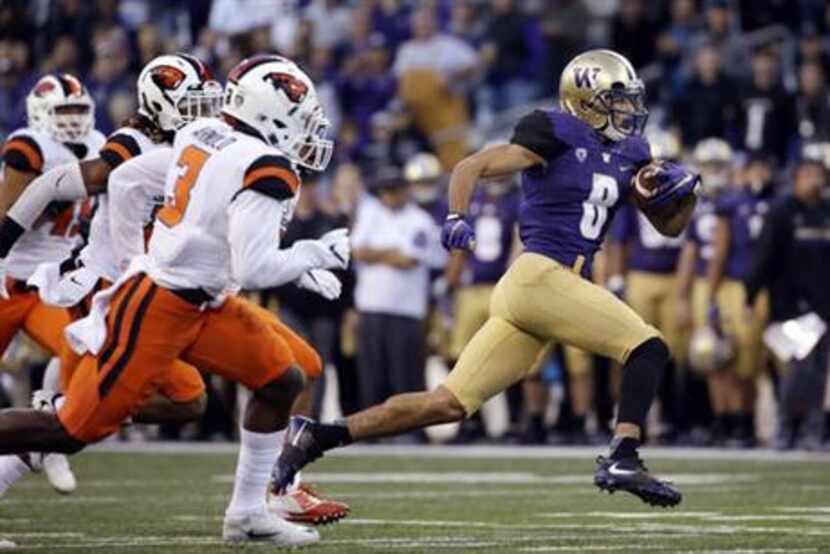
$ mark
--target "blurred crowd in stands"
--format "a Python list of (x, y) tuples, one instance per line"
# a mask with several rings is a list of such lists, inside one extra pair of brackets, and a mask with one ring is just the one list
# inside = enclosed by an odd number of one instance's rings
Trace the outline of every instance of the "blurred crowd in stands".
[[(517, 118), (534, 108), (554, 105), (560, 71), (575, 54), (592, 47), (609, 47), (628, 57), (648, 87), (650, 116), (648, 133), (662, 155), (708, 165), (713, 175), (727, 171), (703, 227), (730, 226), (730, 202), (716, 202), (746, 191), (757, 191), (752, 213), (764, 216), (777, 200), (792, 193), (794, 180), (822, 188), (830, 156), (830, 4), (824, 0), (4, 0), (0, 2), (0, 135), (25, 125), (25, 98), (36, 79), (47, 71), (78, 74), (96, 100), (96, 125), (105, 134), (119, 126), (137, 107), (134, 92), (135, 76), (144, 64), (158, 54), (186, 50), (205, 60), (220, 81), (244, 57), (262, 50), (281, 53), (296, 60), (315, 81), (337, 141), (335, 160), (324, 175), (308, 175), (287, 241), (316, 236), (343, 224), (352, 227), (355, 269), (342, 275), (347, 294), (334, 304), (291, 286), (258, 296), (313, 342), (331, 369), (316, 395), (315, 410), (331, 412), (332, 390), (337, 390), (335, 409), (347, 414), (392, 394), (436, 384), (486, 317), (489, 292), (519, 247), (514, 232), (520, 201), (517, 183), (509, 180), (486, 183), (477, 195), (470, 216), (476, 221), (477, 249), (466, 259), (450, 257), (438, 245), (449, 172), (463, 156), (487, 144), (508, 140)], [(714, 295), (707, 309), (707, 298), (695, 302), (693, 281), (710, 279), (706, 240), (690, 237), (669, 244), (617, 216), (605, 266), (594, 279), (633, 303), (632, 286), (641, 272), (666, 276), (673, 303), (662, 309), (663, 322), (685, 323), (675, 343), (675, 365), (667, 372), (650, 434), (655, 442), (712, 445), (753, 446), (759, 437), (782, 448), (820, 448), (830, 425), (823, 424), (826, 349), (810, 389), (822, 398), (801, 403), (802, 395), (795, 393), (786, 418), (775, 399), (794, 389), (783, 386), (787, 366), (758, 355), (731, 381), (705, 371), (691, 371), (686, 363), (691, 328), (735, 316)], [(606, 440), (619, 371), (605, 360), (553, 344), (538, 362), (539, 372), (471, 419), (452, 440), (470, 441), (496, 436), (523, 443), (589, 444)], [(196, 436), (203, 438), (232, 437), (235, 391), (215, 380), (209, 411)], [(638, 268), (628, 242), (673, 251), (656, 266)], [(739, 284), (749, 279), (755, 267), (750, 259), (742, 270), (717, 269)], [(695, 275), (677, 266), (682, 252), (692, 250), (701, 269)], [(753, 255), (760, 224), (740, 247)], [(764, 347), (737, 336), (735, 344), (745, 351)], [(11, 370), (27, 346), (5, 355)], [(685, 313), (692, 309), (682, 303), (701, 303), (701, 320)], [(177, 437), (181, 429), (162, 429), (162, 436)], [(682, 295), (675, 286), (685, 279), (689, 283)]]

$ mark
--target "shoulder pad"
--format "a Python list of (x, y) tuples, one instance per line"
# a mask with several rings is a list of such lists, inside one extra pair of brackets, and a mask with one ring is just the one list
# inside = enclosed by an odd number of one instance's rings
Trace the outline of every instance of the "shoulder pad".
[(107, 137), (106, 142), (99, 152), (101, 158), (113, 169), (117, 167), (128, 160), (141, 154), (143, 150), (138, 138), (136, 135), (140, 135), (140, 132), (134, 129), (126, 128), (120, 128)]
[(24, 132), (15, 132), (7, 140), (3, 148), (2, 154), (4, 163), (9, 166), (21, 171), (39, 173), (43, 172), (44, 162), (44, 152), (36, 135), (32, 133)]
[(298, 173), (292, 163), (286, 158), (280, 155), (266, 154), (255, 159), (245, 171), (241, 191), (252, 190), (279, 200), (291, 199), (297, 192), (301, 183)]

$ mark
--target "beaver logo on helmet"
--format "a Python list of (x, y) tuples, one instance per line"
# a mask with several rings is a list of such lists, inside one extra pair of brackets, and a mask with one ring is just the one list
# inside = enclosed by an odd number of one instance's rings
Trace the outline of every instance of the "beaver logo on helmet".
[(56, 85), (52, 81), (48, 80), (42, 80), (34, 87), (33, 94), (38, 97), (42, 97), (46, 95), (50, 92), (56, 89)]
[(282, 90), (289, 99), (295, 103), (301, 103), (305, 98), (309, 90), (307, 85), (299, 79), (289, 74), (276, 72), (267, 74), (263, 76), (263, 80), (270, 81), (276, 90)]
[(176, 90), (186, 78), (186, 76), (184, 72), (174, 67), (167, 65), (163, 65), (153, 69), (151, 75), (153, 82), (163, 90)]

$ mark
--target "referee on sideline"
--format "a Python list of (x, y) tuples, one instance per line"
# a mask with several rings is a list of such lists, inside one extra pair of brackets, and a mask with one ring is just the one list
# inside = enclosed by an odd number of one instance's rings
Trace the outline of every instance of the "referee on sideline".
[[(770, 291), (770, 323), (783, 322), (813, 311), (830, 326), (830, 295), (827, 290), (830, 279), (830, 201), (826, 196), (827, 169), (821, 157), (808, 157), (806, 149), (794, 168), (792, 193), (776, 203), (767, 216), (754, 254), (752, 267), (745, 283), (748, 307), (753, 305), (760, 290), (765, 288)], [(804, 448), (817, 448), (820, 444), (824, 424), (823, 405), (830, 340), (827, 332), (804, 360), (794, 360), (783, 368), (780, 386), (779, 423), (775, 446), (781, 449), (793, 448), (797, 442)]]

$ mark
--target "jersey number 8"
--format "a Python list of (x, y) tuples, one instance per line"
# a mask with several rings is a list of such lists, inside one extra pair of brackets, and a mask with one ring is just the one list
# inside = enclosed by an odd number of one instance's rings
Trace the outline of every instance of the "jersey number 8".
[(580, 223), (580, 231), (585, 238), (592, 240), (598, 239), (608, 217), (608, 208), (614, 206), (619, 197), (618, 183), (614, 177), (598, 173), (594, 173), (592, 177), (592, 187), (588, 198), (583, 204), (583, 213)]

